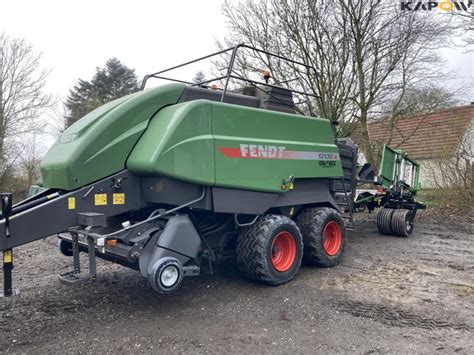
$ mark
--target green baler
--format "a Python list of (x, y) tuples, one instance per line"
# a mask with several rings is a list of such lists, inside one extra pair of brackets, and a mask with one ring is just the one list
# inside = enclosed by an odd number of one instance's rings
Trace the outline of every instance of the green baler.
[[(168, 84), (157, 88), (140, 92), (112, 102), (90, 113), (66, 130), (59, 140), (50, 150), (42, 162), (41, 170), (45, 186), (66, 190), (73, 190), (125, 169), (138, 176), (166, 176), (195, 184), (280, 193), (282, 181), (292, 176), (300, 178), (335, 177), (343, 175), (329, 120), (230, 104), (201, 99), (184, 102), (180, 98), (186, 90), (185, 84)], [(316, 161), (333, 161), (334, 165), (320, 168), (314, 164), (300, 164), (304, 159)], [(208, 89), (193, 89), (197, 96)]]
[[(43, 159), (41, 170), (44, 184), (48, 189), (12, 207), (10, 194), (3, 194), (0, 233), (0, 250), (4, 250), (4, 264), (6, 279), (11, 275), (11, 248), (52, 235), (58, 235), (60, 252), (74, 259), (74, 270), (59, 276), (63, 283), (83, 282), (78, 252), (88, 252), (91, 278), (96, 276), (95, 256), (139, 270), (157, 291), (167, 293), (177, 289), (184, 276), (198, 276), (203, 259), (214, 263), (229, 252), (236, 253), (240, 270), (249, 277), (268, 284), (277, 285), (287, 282), (296, 275), (302, 260), (309, 264), (327, 267), (335, 265), (341, 260), (346, 240), (346, 224), (343, 218), (344, 211), (350, 210), (355, 192), (357, 147), (348, 140), (335, 141), (330, 121), (297, 113), (293, 96), (302, 92), (275, 85), (247, 80), (253, 90), (229, 90), (234, 54), (246, 45), (233, 47), (224, 87), (221, 91), (207, 86), (208, 82), (195, 84), (173, 83), (142, 91), (111, 102), (93, 111), (67, 129)], [(11, 293), (10, 278), (4, 292)], [(145, 78), (160, 78), (159, 72)]]

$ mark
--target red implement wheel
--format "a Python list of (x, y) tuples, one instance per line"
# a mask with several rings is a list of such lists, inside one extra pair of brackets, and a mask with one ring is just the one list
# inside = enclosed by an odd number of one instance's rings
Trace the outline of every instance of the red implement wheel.
[(328, 255), (333, 256), (337, 254), (341, 248), (343, 238), (342, 237), (341, 230), (338, 223), (334, 221), (330, 221), (325, 227), (323, 233), (323, 246), (325, 251)]
[(297, 224), (302, 232), (304, 245), (304, 253), (303, 260), (306, 264), (324, 267), (330, 267), (339, 263), (342, 259), (346, 241), (346, 229), (341, 214), (333, 208), (321, 207), (316, 208), (307, 208), (297, 217)]
[(237, 240), (236, 251), (239, 269), (248, 277), (261, 282), (272, 285), (279, 285), (287, 282), (294, 278), (300, 268), (303, 252), (303, 243), (301, 233), (296, 224), (288, 217), (277, 215), (266, 215), (260, 217), (254, 224), (243, 229)]
[(275, 269), (280, 272), (284, 272), (291, 268), (293, 264), (296, 257), (296, 244), (294, 236), (290, 233), (286, 231), (282, 231), (273, 239), (272, 246), (272, 264)]

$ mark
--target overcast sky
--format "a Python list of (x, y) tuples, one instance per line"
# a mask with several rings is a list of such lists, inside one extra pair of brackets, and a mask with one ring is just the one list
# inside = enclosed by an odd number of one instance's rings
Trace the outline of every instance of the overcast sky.
[[(169, 1), (137, 0), (133, 1), (111, 0), (83, 0), (79, 1), (57, 0), (1, 0), (0, 31), (15, 37), (22, 37), (34, 45), (35, 50), (43, 53), (42, 64), (52, 72), (48, 78), (48, 90), (59, 98), (64, 99), (77, 78), (90, 79), (97, 66), (103, 66), (107, 59), (115, 56), (128, 66), (135, 69), (140, 79), (146, 74), (215, 51), (215, 38), (222, 38), (225, 34), (225, 20), (221, 14), (222, 0), (181, 0)], [(474, 54), (463, 54), (461, 49), (451, 49), (444, 51), (448, 66), (457, 73), (458, 81), (474, 87)], [(466, 102), (474, 101), (471, 92), (461, 99)]]
[(43, 53), (42, 64), (52, 70), (48, 80), (48, 89), (55, 94), (64, 97), (78, 78), (90, 79), (97, 66), (103, 66), (108, 58), (116, 57), (129, 67), (134, 68), (141, 79), (144, 75), (186, 60), (215, 51), (215, 38), (224, 33), (225, 21), (221, 14), (222, 0), (178, 1), (158, 1), (146, 0), (126, 1), (116, 0), (112, 1), (96, 0), (66, 1), (62, 0), (28, 1), (23, 0), (5, 1), (1, 0), (0, 31), (15, 37), (22, 37), (34, 45), (35, 50)]

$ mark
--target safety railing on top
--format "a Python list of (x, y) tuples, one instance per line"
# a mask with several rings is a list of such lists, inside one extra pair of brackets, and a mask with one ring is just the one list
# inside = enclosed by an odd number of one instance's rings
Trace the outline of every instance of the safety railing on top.
[[(229, 83), (231, 79), (246, 82), (258, 89), (262, 90), (261, 86), (272, 88), (284, 88), (292, 93), (320, 100), (322, 96), (300, 90), (293, 89), (287, 85), (285, 88), (276, 84), (284, 84), (296, 79), (287, 80), (270, 84), (268, 80), (262, 81), (255, 80), (236, 74), (234, 67), (238, 52), (240, 50), (248, 49), (256, 53), (264, 54), (268, 58), (275, 58), (290, 64), (301, 66), (305, 68), (309, 71), (313, 71), (315, 80), (317, 81), (317, 72), (314, 67), (305, 63), (287, 58), (276, 54), (241, 43), (237, 45), (187, 62), (150, 74), (146, 75), (143, 79), (141, 86), (141, 90), (145, 89), (148, 80), (152, 78), (182, 83), (192, 86), (208, 87), (208, 84), (218, 81), (225, 80), (223, 88), (216, 88), (216, 90), (222, 90), (220, 102), (224, 102), (226, 95), (229, 91)], [(230, 53), (230, 57), (227, 67), (224, 67), (225, 75), (217, 76), (211, 79), (200, 82), (192, 82), (169, 77), (162, 74), (202, 61)], [(313, 116), (312, 111), (309, 115)]]

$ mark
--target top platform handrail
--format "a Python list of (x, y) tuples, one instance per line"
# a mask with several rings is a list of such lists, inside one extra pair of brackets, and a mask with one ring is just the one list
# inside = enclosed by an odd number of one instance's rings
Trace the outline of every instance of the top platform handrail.
[[(271, 57), (277, 58), (287, 62), (302, 66), (317, 73), (316, 69), (310, 65), (296, 60), (290, 59), (274, 53), (250, 46), (244, 43), (237, 44), (238, 45), (221, 50), (208, 55), (167, 68), (145, 76), (142, 81), (140, 90), (144, 90), (147, 82), (150, 78), (154, 78), (188, 84), (194, 86), (201, 86), (210, 83), (210, 82), (225, 79), (225, 83), (222, 92), (221, 101), (223, 101), (227, 92), (230, 79), (234, 79), (248, 82), (253, 85), (259, 84), (268, 87), (274, 87), (276, 86), (265, 82), (259, 82), (239, 76), (232, 75), (237, 51), (242, 48), (246, 48), (256, 52), (265, 54)], [(204, 60), (226, 53), (232, 51), (228, 66), (226, 68), (226, 74), (222, 76), (203, 81), (204, 82), (194, 83), (162, 76), (161, 74)], [(305, 95), (321, 99), (321, 96), (289, 88), (284, 88), (292, 93)]]

